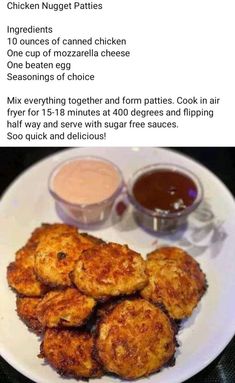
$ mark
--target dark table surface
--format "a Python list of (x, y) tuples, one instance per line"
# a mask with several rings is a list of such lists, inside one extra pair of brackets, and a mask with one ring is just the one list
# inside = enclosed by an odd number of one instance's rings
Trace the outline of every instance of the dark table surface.
[[(0, 196), (5, 189), (14, 179), (18, 175), (29, 166), (43, 158), (57, 151), (63, 150), (63, 148), (0, 148)], [(203, 164), (213, 172), (221, 179), (235, 196), (235, 148), (186, 148), (174, 148), (174, 149), (191, 157)], [(205, 369), (187, 381), (187, 383), (235, 383), (235, 336), (223, 352)], [(30, 383), (31, 381), (16, 371), (0, 357), (0, 383)], [(234, 313), (235, 316), (235, 308)]]

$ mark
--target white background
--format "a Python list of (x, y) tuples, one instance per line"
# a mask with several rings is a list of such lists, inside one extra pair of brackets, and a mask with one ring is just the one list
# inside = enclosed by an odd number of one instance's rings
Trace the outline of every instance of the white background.
[[(234, 7), (234, 0), (198, 0), (194, 2), (187, 0), (103, 0), (103, 11), (79, 12), (73, 11), (56, 12), (50, 11), (10, 11), (6, 9), (7, 0), (1, 0), (1, 28), (0, 32), (1, 40), (0, 140), (1, 146), (76, 146), (128, 146), (132, 145), (151, 146), (232, 146), (235, 142), (233, 137), (234, 121)], [(222, 100), (216, 110), (215, 119), (178, 119), (179, 129), (148, 129), (134, 130), (126, 129), (110, 132), (106, 141), (31, 141), (10, 141), (6, 139), (6, 98), (14, 95), (20, 97), (45, 97), (49, 96), (66, 97), (84, 97), (88, 96), (109, 97), (125, 96), (130, 97), (201, 97), (218, 97)], [(131, 57), (123, 59), (72, 59), (74, 72), (83, 71), (96, 74), (96, 81), (87, 83), (69, 82), (53, 82), (47, 84), (43, 82), (10, 82), (6, 80), (8, 58), (6, 52), (8, 48), (6, 26), (53, 26), (53, 37), (61, 36), (74, 38), (89, 37), (115, 37), (127, 39), (127, 49), (131, 49)], [(20, 38), (36, 37), (23, 34)], [(52, 37), (48, 34), (45, 38)]]

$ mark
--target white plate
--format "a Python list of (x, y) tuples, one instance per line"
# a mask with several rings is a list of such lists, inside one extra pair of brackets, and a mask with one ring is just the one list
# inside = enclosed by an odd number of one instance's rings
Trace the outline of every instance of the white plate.
[[(137, 227), (129, 211), (121, 222), (113, 215), (112, 227), (109, 221), (106, 225), (93, 233), (106, 240), (129, 244), (129, 246), (144, 254), (163, 244), (172, 244), (180, 246), (189, 251), (200, 263), (207, 276), (209, 284), (208, 291), (191, 317), (184, 324), (178, 336), (180, 347), (177, 352), (176, 366), (164, 369), (148, 378), (140, 379), (141, 383), (177, 383), (182, 382), (208, 365), (223, 349), (231, 339), (235, 331), (235, 267), (234, 244), (235, 222), (235, 206), (233, 198), (224, 185), (210, 172), (204, 167), (184, 156), (168, 150), (148, 148), (97, 148), (91, 149), (83, 148), (63, 151), (45, 159), (29, 169), (24, 173), (12, 184), (3, 197), (0, 206), (0, 255), (0, 353), (12, 366), (25, 375), (38, 383), (60, 383), (65, 382), (54, 370), (37, 358), (40, 341), (35, 335), (28, 331), (26, 327), (19, 319), (15, 311), (15, 296), (8, 286), (6, 280), (6, 268), (9, 262), (13, 260), (15, 251), (22, 246), (34, 228), (44, 222), (54, 222), (60, 220), (54, 207), (54, 203), (47, 190), (47, 179), (52, 169), (59, 162), (76, 155), (87, 154), (99, 155), (111, 160), (120, 166), (126, 179), (138, 168), (151, 163), (164, 162), (182, 165), (196, 173), (200, 178), (205, 190), (205, 200), (198, 210), (191, 216), (187, 230), (168, 237), (158, 237), (150, 234)], [(100, 383), (119, 382), (117, 378), (107, 377), (91, 381)], [(69, 383), (75, 382), (72, 378)]]

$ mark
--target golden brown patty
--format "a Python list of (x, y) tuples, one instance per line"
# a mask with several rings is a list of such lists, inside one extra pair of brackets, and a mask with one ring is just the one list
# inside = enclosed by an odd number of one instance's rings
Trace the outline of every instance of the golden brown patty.
[(64, 224), (42, 224), (39, 228), (35, 229), (31, 236), (26, 245), (16, 252), (16, 262), (11, 263), (8, 267), (7, 276), (8, 281), (9, 285), (21, 295), (30, 296), (40, 296), (44, 294), (48, 289), (36, 276), (34, 268), (35, 262), (35, 251), (38, 244), (44, 237), (48, 239), (52, 237), (57, 236), (63, 233), (73, 233), (73, 235), (79, 235), (76, 227), (71, 226)]
[(104, 316), (102, 317), (97, 330), (96, 348), (97, 356), (107, 371), (115, 373), (125, 379), (135, 379), (143, 376), (147, 376), (153, 372), (158, 370), (172, 359), (174, 355), (176, 346), (174, 330), (170, 320), (166, 314), (149, 302), (143, 299), (136, 299), (132, 300), (126, 300), (119, 303)]
[(16, 252), (15, 259), (16, 261), (20, 261), (26, 265), (34, 265), (34, 258), (36, 246), (33, 244), (26, 244), (25, 246), (20, 249)]
[(171, 317), (178, 320), (190, 316), (206, 289), (206, 281), (204, 273), (202, 272), (198, 263), (189, 255), (184, 251), (175, 247), (163, 247), (149, 254), (147, 258), (147, 269), (146, 271), (149, 278), (149, 283), (141, 292), (142, 297), (156, 303), (163, 304)]
[[(35, 229), (31, 235), (31, 236), (27, 242), (26, 245), (16, 252), (16, 260), (22, 259), (20, 260), (22, 260), (29, 257), (34, 257), (35, 255), (35, 251), (40, 241), (45, 238), (48, 240), (52, 239), (53, 237), (57, 237), (61, 235), (62, 234), (73, 234), (79, 238), (78, 230), (76, 227), (64, 224), (42, 224), (40, 227)], [(95, 243), (95, 237), (91, 237), (94, 243)], [(87, 236), (89, 236), (88, 233)]]
[(40, 227), (36, 228), (32, 233), (30, 239), (28, 240), (28, 244), (32, 244), (37, 245), (40, 241), (42, 239), (45, 237), (50, 236), (50, 237), (57, 236), (67, 233), (74, 234), (78, 234), (78, 230), (77, 227), (65, 224), (59, 223), (50, 224), (46, 223), (43, 223)]
[(94, 299), (87, 296), (81, 293), (75, 288), (67, 288), (66, 290), (58, 291), (52, 291), (45, 295), (38, 307), (37, 311), (39, 320), (43, 327), (47, 327), (72, 326), (81, 326), (88, 318), (93, 310), (96, 303)]
[(37, 279), (34, 269), (34, 263), (35, 259), (34, 257), (35, 249), (33, 245), (26, 245), (16, 253), (16, 261), (9, 264), (7, 271), (7, 277), (9, 285), (21, 295), (30, 296), (34, 297), (35, 296), (40, 296), (44, 294), (48, 289), (46, 286)]
[(47, 329), (45, 333), (43, 341), (41, 345), (41, 357), (45, 358), (51, 366), (55, 368), (61, 375), (65, 375), (72, 376), (76, 378), (83, 378), (98, 377), (102, 376), (102, 371), (100, 366), (94, 359), (92, 355), (94, 344), (93, 336), (87, 333), (74, 330), (51, 329)]
[(76, 261), (77, 261), (83, 251), (94, 246), (94, 241), (78, 234), (70, 233), (61, 233), (63, 234), (50, 236), (50, 234), (46, 235), (41, 238), (36, 250), (35, 259), (35, 271), (39, 279), (44, 283), (53, 286), (71, 286), (72, 284), (69, 274), (74, 269)]
[(17, 308), (17, 312), (19, 316), (22, 320), (28, 327), (29, 328), (37, 334), (41, 333), (43, 329), (41, 324), (38, 320), (37, 315), (37, 307), (41, 300), (41, 298), (28, 297), (18, 297), (16, 302)]
[(110, 296), (115, 296), (123, 294), (130, 294), (144, 287), (148, 281), (145, 272), (145, 263), (140, 254), (139, 254), (125, 246), (113, 243), (96, 246), (84, 252), (83, 252), (76, 265), (73, 275), (73, 280), (79, 290), (90, 296), (99, 299), (103, 299)]

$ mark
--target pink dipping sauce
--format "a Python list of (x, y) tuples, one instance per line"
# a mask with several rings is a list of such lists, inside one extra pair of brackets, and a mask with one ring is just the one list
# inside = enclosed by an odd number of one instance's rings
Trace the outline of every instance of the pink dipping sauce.
[(99, 203), (111, 197), (121, 184), (121, 176), (115, 166), (108, 162), (97, 159), (88, 158), (86, 159), (76, 159), (62, 165), (55, 174), (52, 181), (52, 190), (61, 198), (69, 203), (85, 205)]

